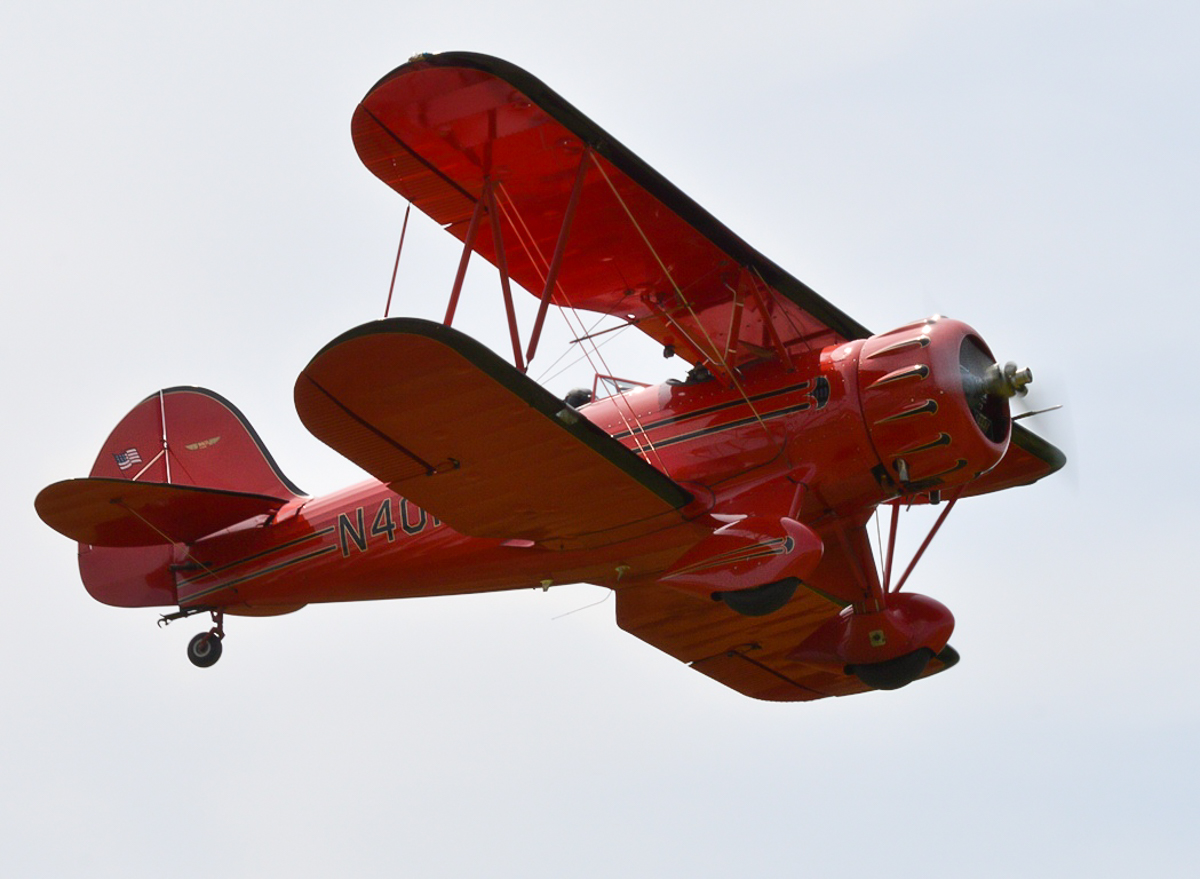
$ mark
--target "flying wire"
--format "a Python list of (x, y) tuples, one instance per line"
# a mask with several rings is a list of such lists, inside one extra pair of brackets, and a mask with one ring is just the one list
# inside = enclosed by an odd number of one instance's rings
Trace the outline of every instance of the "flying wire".
[[(497, 201), (502, 212), (515, 232), (527, 256), (544, 283), (549, 269), (549, 264), (542, 253), (516, 205), (502, 183), (497, 187), (504, 200)], [(639, 452), (645, 455), (653, 454), (660, 468), (669, 475), (669, 471), (652, 441), (645, 438), (645, 431), (633, 407), (623, 396), (614, 394), (614, 407)], [(556, 288), (568, 305), (558, 308), (572, 333), (585, 337), (583, 321), (560, 283), (556, 283)], [(590, 353), (586, 344), (580, 347), (594, 373), (602, 374), (591, 359), (594, 352), (606, 374), (612, 373), (596, 345), (592, 343)], [(572, 325), (569, 310), (579, 324), (579, 331)], [(509, 214), (509, 207), (516, 218), (516, 223)]]
[[(677, 298), (685, 307), (704, 335), (715, 361), (723, 367), (735, 389), (739, 392), (749, 409), (772, 443), (778, 442), (770, 430), (738, 379), (735, 371), (726, 361), (703, 323), (696, 314), (687, 298), (637, 220), (605, 170), (601, 161), (595, 161), (595, 165), (600, 172), (616, 200), (647, 247), (675, 291)], [(700, 351), (704, 350), (694, 342), (684, 328), (664, 309), (660, 308), (663, 316), (673, 324)], [(764, 314), (764, 320), (769, 318)]]
[[(585, 359), (586, 355), (582, 353), (577, 357), (566, 364), (556, 372), (548, 377), (543, 372), (543, 376), (538, 379), (539, 383), (544, 383), (552, 381), (565, 372)], [(621, 331), (628, 329), (629, 325), (618, 328), (617, 333), (596, 344), (596, 348), (602, 347), (610, 342), (614, 339), (619, 337)], [(552, 368), (568, 354), (571, 353), (569, 347), (556, 361), (547, 368), (547, 371)]]
[(552, 617), (552, 621), (557, 620), (590, 608), (595, 607), (606, 602), (613, 595), (614, 590), (609, 589), (604, 596), (599, 600)]
[[(555, 360), (546, 367), (536, 380), (541, 384), (545, 379), (546, 374), (572, 352), (571, 346), (567, 345)], [(595, 335), (593, 331), (608, 315), (604, 314), (600, 314), (592, 325), (587, 331), (589, 337)], [(619, 330), (625, 328), (625, 326), (614, 328)], [(579, 362), (577, 358), (572, 364)]]
[(177, 540), (163, 531), (144, 517), (135, 509), (118, 499), (113, 501), (113, 503), (130, 513), (171, 544), (182, 544), (186, 547), (185, 552), (185, 557), (190, 559), (210, 576), (216, 577), (215, 571), (191, 554), (191, 545), (183, 541)]

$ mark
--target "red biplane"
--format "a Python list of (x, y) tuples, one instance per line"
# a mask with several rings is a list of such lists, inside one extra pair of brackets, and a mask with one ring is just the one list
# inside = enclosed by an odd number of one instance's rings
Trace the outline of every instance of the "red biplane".
[[(212, 391), (182, 386), (159, 391), (138, 404), (108, 437), (88, 478), (59, 482), (40, 492), (35, 506), (47, 524), (78, 542), (81, 578), (94, 599), (120, 607), (177, 606), (163, 621), (210, 612), (214, 625), (188, 645), (191, 662), (208, 667), (221, 656), (225, 614), (261, 616), (293, 612), (308, 603), (455, 594), (588, 582), (614, 590), (618, 626), (739, 692), (766, 700), (805, 700), (901, 686), (954, 665), (951, 612), (938, 601), (901, 588), (938, 526), (961, 498), (1033, 483), (1066, 463), (1060, 450), (1014, 423), (1008, 403), (1032, 379), (1028, 371), (1000, 365), (970, 326), (938, 315), (875, 335), (752, 248), (543, 83), (511, 64), (474, 53), (416, 56), (370, 89), (352, 117), (353, 144), (369, 170), (464, 243), (444, 323), (397, 317), (364, 324), (334, 339), (302, 370), (294, 390), (299, 416), (313, 434), (375, 478), (327, 497), (309, 498), (285, 477), (239, 410)], [(598, 313), (637, 329), (692, 367), (686, 380), (557, 397), (526, 376), (550, 306)], [(451, 326), (471, 254), (497, 267), (510, 330), (512, 364)], [(898, 514), (912, 504), (942, 504), (942, 514), (902, 575), (893, 564)], [(513, 312), (512, 283), (539, 297), (536, 319), (524, 344)], [(891, 529), (878, 566), (865, 527), (880, 505), (890, 508)]]

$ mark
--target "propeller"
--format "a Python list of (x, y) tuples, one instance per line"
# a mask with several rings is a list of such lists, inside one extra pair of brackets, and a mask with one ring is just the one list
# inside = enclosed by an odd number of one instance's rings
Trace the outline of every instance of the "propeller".
[(1013, 361), (1001, 366), (995, 362), (989, 352), (974, 338), (967, 338), (961, 348), (959, 357), (963, 388), (972, 416), (982, 432), (995, 442), (1001, 441), (1006, 433), (1009, 414), (1008, 400), (1014, 397), (1024, 397), (1028, 392), (1028, 384), (1034, 380), (1030, 369), (1019, 369)]
[[(1064, 408), (1068, 400), (1060, 383), (1047, 386), (1045, 381), (1038, 382), (1038, 402), (1056, 400), (1052, 405), (1031, 405), (1030, 386), (1033, 381), (1032, 371), (1010, 361), (1002, 365), (994, 361), (983, 351), (969, 345), (964, 347), (961, 359), (964, 387), (971, 410), (982, 430), (986, 433), (998, 415), (1003, 418), (1000, 407), (1008, 408), (1012, 422), (1029, 428), (1063, 451), (1069, 460), (1074, 459), (1074, 439), (1069, 406), (1063, 417), (1032, 419)], [(1078, 463), (1077, 458), (1067, 470), (1066, 478), (1077, 487)]]
[[(1026, 421), (1034, 417), (1063, 408), (1063, 402), (1033, 408), (1027, 401), (1033, 378), (1031, 368), (1021, 368), (1014, 362), (1010, 361), (1002, 365), (994, 360), (987, 350), (969, 339), (960, 351), (960, 366), (965, 394), (974, 419), (984, 433), (997, 441), (1002, 434), (1002, 426), (1008, 413), (1013, 422)], [(1068, 420), (1058, 419), (1038, 420), (1035, 430), (1056, 446), (1063, 449), (1069, 458), (1073, 457), (1073, 434)], [(1065, 399), (1059, 388), (1046, 388), (1039, 382), (1039, 397)], [(1077, 475), (1072, 467), (1072, 476)]]
[(1064, 452), (1069, 463), (1055, 478), (1063, 480), (1074, 490), (1079, 490), (1081, 475), (1081, 461), (1077, 451), (1074, 411), (1068, 385), (1059, 375), (1048, 383), (1044, 377), (1038, 381), (1037, 403), (1053, 405), (1031, 405), (1030, 400), (1013, 399), (1012, 404), (1012, 418), (1013, 422), (1031, 430)]

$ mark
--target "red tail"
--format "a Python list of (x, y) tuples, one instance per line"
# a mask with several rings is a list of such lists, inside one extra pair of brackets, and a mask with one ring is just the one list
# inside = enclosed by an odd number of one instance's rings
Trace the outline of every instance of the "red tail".
[(111, 431), (91, 471), (90, 477), (134, 479), (143, 482), (168, 483), (257, 494), (290, 499), (305, 495), (279, 469), (252, 427), (237, 408), (215, 392), (200, 388), (178, 387), (161, 391), (143, 400)]
[[(305, 495), (283, 475), (251, 425), (237, 408), (216, 393), (202, 388), (178, 387), (161, 391), (140, 402), (116, 427), (105, 442), (90, 473), (91, 479), (134, 480), (143, 484), (169, 484), (276, 498), (285, 503)], [(103, 603), (125, 607), (176, 605), (175, 578), (170, 566), (183, 560), (183, 547), (164, 540), (152, 546), (91, 546), (80, 543), (79, 562), (83, 583), (92, 596)], [(229, 500), (214, 493), (211, 502), (215, 508), (230, 508)]]

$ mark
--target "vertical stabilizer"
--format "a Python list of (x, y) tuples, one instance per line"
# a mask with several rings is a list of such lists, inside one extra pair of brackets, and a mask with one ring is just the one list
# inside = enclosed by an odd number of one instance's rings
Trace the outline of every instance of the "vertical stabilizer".
[(210, 390), (193, 387), (178, 387), (163, 390), (146, 398), (125, 416), (105, 441), (89, 476), (195, 486), (294, 499), (305, 494), (283, 475), (251, 425), (234, 405)]

